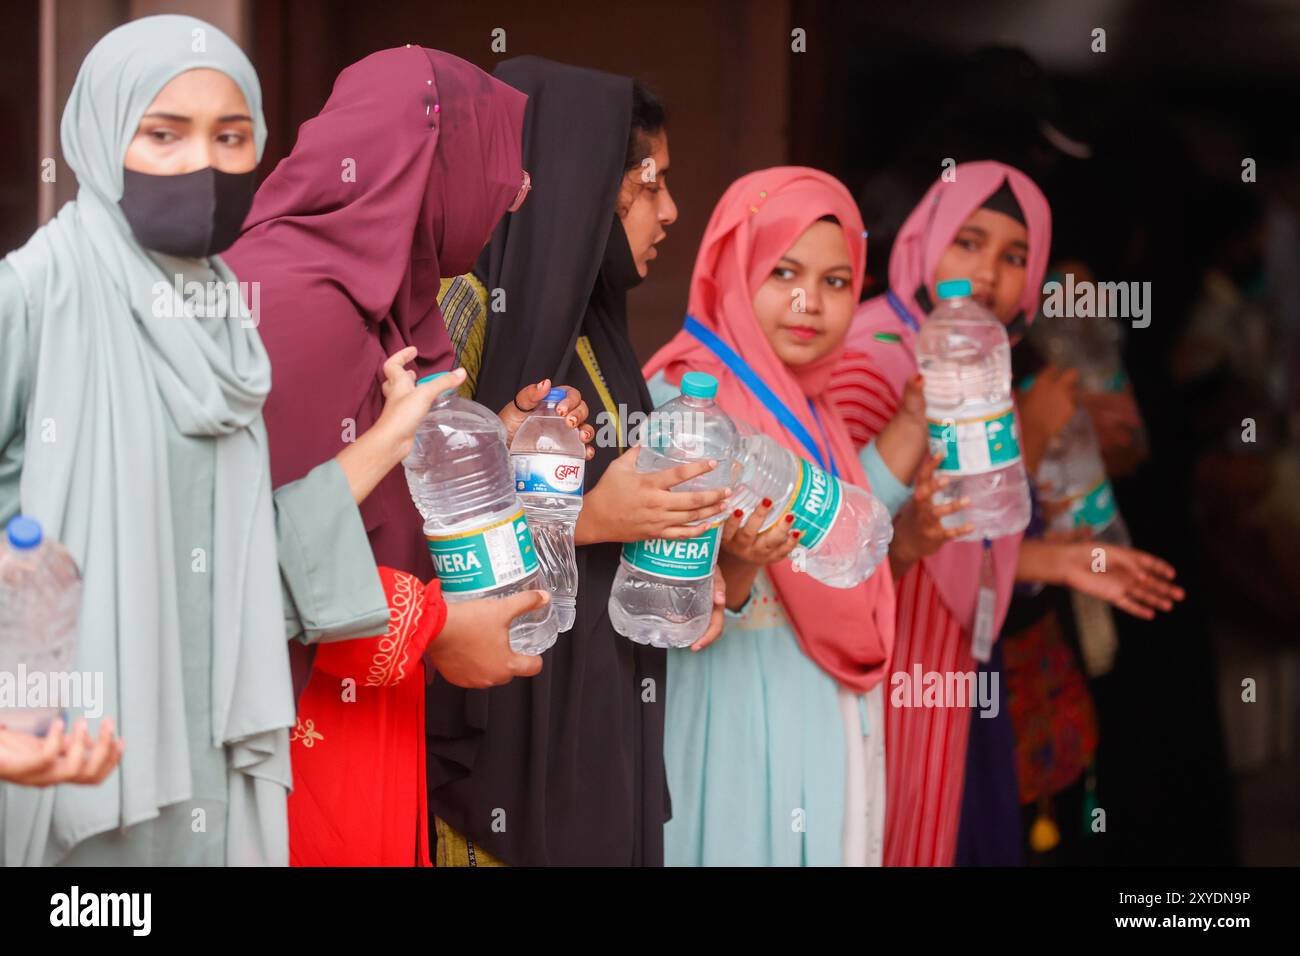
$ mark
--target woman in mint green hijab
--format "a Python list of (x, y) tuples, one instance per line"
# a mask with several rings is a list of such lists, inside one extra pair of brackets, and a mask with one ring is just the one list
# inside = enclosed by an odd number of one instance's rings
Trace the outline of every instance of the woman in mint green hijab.
[[(381, 421), (337, 458), (272, 494), (261, 409), (270, 386), (270, 366), (256, 327), (257, 290), (242, 290), (255, 308), (245, 309), (235, 278), (216, 255), (232, 243), (251, 202), (254, 170), (265, 140), (259, 83), (250, 62), (230, 39), (210, 25), (185, 16), (157, 16), (131, 22), (104, 36), (83, 62), (61, 122), (62, 146), (80, 185), (77, 198), (0, 265), (0, 523), (19, 511), (35, 518), (74, 555), (85, 579), (75, 668), (103, 676), (102, 714), (113, 717), (127, 745), (120, 765), (101, 786), (36, 788), (0, 784), (0, 863), (38, 865), (287, 864), (286, 794), (291, 782), (288, 743), (295, 716), (285, 639), (334, 640), (384, 633), (389, 612), (356, 504), (400, 456), (400, 446), (439, 390), (460, 383), (460, 375), (443, 376), (438, 388), (394, 387)], [(405, 383), (399, 354), (385, 371)]]

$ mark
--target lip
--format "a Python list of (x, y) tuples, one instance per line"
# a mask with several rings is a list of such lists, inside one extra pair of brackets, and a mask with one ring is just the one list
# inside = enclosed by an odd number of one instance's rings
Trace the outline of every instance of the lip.
[(782, 326), (782, 329), (800, 341), (808, 341), (822, 334), (821, 330), (809, 326), (799, 325), (788, 326)]
[(976, 292), (971, 296), (974, 300), (985, 308), (991, 310), (995, 304), (994, 297), (991, 292)]

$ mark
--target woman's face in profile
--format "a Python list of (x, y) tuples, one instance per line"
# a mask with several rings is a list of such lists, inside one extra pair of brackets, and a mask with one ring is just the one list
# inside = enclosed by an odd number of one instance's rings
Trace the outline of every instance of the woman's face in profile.
[(644, 140), (650, 149), (640, 165), (626, 172), (621, 188), (617, 207), (640, 277), (646, 277), (649, 261), (657, 256), (656, 245), (666, 237), (666, 227), (677, 219), (677, 208), (670, 194), (667, 179), (669, 159), (667, 130)]

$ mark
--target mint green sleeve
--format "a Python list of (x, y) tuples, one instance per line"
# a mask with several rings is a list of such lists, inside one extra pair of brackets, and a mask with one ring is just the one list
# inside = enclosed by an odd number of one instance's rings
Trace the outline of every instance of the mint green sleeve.
[(287, 637), (309, 643), (324, 642), (384, 634), (390, 618), (386, 596), (360, 514), (340, 465), (331, 458), (300, 479), (277, 488), (273, 494)]
[(662, 371), (655, 373), (647, 382), (647, 387), (653, 404), (655, 408), (679, 396), (680, 390), (667, 383)]
[(912, 495), (912, 488), (899, 481), (893, 474), (883, 460), (873, 439), (860, 453), (860, 461), (865, 472), (872, 492), (886, 508), (892, 519)]

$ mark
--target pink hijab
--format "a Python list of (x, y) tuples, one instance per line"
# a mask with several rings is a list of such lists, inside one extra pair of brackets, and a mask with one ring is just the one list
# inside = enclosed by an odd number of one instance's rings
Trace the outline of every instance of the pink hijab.
[[(822, 434), (808, 406), (812, 399), (842, 479), (867, 488), (867, 482), (852, 442), (824, 392), (841, 349), (806, 367), (790, 368), (779, 359), (758, 326), (752, 307), (753, 296), (780, 258), (810, 226), (825, 215), (834, 215), (841, 224), (853, 266), (853, 295), (860, 295), (865, 269), (865, 239), (859, 211), (846, 188), (834, 178), (817, 170), (799, 167), (777, 167), (745, 175), (728, 189), (714, 210), (697, 257), (689, 295), (689, 313), (738, 352), (815, 437)], [(791, 620), (802, 651), (841, 685), (861, 693), (880, 682), (893, 645), (895, 611), (893, 586), (887, 562), (881, 564), (868, 581), (848, 591), (826, 587), (784, 562), (766, 568)], [(724, 363), (688, 332), (679, 332), (644, 368), (647, 378), (662, 369), (668, 382), (676, 385), (686, 371), (704, 371), (719, 379), (718, 405), (726, 412), (762, 430), (803, 459), (810, 455)]]
[[(1012, 167), (988, 160), (957, 165), (954, 182), (937, 181), (903, 224), (889, 260), (889, 287), (919, 324), (927, 315), (915, 298), (918, 288), (929, 288), (939, 261), (965, 221), (1007, 182), (1025, 217), (1029, 247), (1025, 287), (1020, 304), (1027, 322), (1032, 321), (1037, 311), (1050, 251), (1051, 219), (1048, 201), (1029, 177)], [(847, 339), (847, 350), (865, 354), (899, 397), (906, 380), (918, 371), (915, 355), (916, 333), (898, 315), (882, 295), (861, 305)], [(969, 629), (973, 622), (978, 594), (981, 542), (953, 542), (922, 561), (946, 605), (960, 623)], [(996, 539), (992, 546), (997, 584), (997, 597), (994, 634), (1000, 630), (1010, 601), (1021, 534)], [(877, 333), (886, 333), (888, 341), (876, 338)]]

